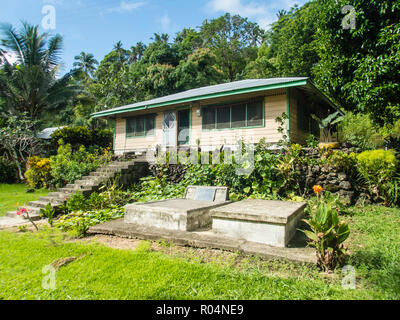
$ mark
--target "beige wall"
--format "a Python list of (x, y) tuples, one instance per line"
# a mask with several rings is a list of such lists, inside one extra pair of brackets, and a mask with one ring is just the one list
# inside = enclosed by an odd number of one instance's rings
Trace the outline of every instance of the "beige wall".
[[(235, 146), (241, 137), (248, 143), (257, 143), (264, 137), (268, 143), (277, 143), (282, 137), (278, 130), (278, 125), (275, 121), (276, 117), (281, 116), (283, 112), (287, 112), (286, 99), (286, 89), (280, 89), (278, 90), (261, 92), (253, 94), (245, 94), (227, 98), (209, 99), (205, 101), (197, 101), (187, 106), (192, 108), (192, 124), (190, 142), (192, 146), (196, 146), (196, 140), (200, 139), (200, 145), (204, 150), (211, 149), (225, 145)], [(117, 117), (116, 122), (115, 147), (114, 148), (116, 153), (120, 153), (139, 150), (138, 151), (154, 148), (157, 144), (162, 145), (163, 141), (162, 120), (164, 111), (170, 109), (174, 109), (185, 105), (178, 106), (159, 108), (146, 111), (140, 111), (133, 114), (126, 114)], [(265, 121), (265, 126), (260, 128), (240, 129), (233, 129), (206, 131), (202, 130), (202, 124), (201, 117), (197, 116), (197, 112), (202, 106), (240, 100), (260, 96), (264, 97), (265, 105), (264, 115)], [(140, 138), (125, 138), (125, 118), (134, 115), (146, 114), (147, 113), (156, 113), (156, 135)]]

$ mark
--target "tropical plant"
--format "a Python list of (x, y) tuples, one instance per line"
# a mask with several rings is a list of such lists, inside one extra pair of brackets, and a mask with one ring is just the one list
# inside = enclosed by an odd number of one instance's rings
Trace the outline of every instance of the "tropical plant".
[(355, 146), (364, 150), (370, 150), (379, 148), (384, 146), (385, 141), (380, 129), (377, 125), (373, 123), (371, 118), (369, 114), (360, 113), (356, 114), (351, 112), (348, 112), (343, 120), (340, 124), (340, 140), (344, 142), (350, 143)]
[(311, 230), (303, 230), (306, 236), (311, 240), (310, 245), (316, 248), (317, 259), (319, 267), (324, 271), (331, 271), (335, 269), (338, 264), (342, 264), (343, 262), (345, 251), (343, 243), (349, 236), (350, 232), (348, 224), (340, 221), (338, 213), (334, 208), (333, 210), (329, 204), (321, 203), (317, 209), (314, 216), (309, 220), (303, 220), (310, 226)]
[[(60, 68), (61, 66), (60, 55), (62, 51), (62, 38), (59, 34), (51, 37), (47, 33), (39, 34), (39, 26), (33, 26), (23, 22), (22, 28), (18, 31), (8, 24), (2, 25), (0, 30), (2, 33), (1, 39), (0, 56), (3, 61), (0, 76), (0, 97), (4, 99), (4, 107), (7, 112), (16, 115), (27, 112), (30, 118), (34, 119), (39, 117), (43, 111), (57, 109), (81, 91), (80, 87), (71, 83), (71, 72), (60, 77)], [(16, 62), (11, 62), (7, 55), (10, 54), (15, 57)]]
[(311, 241), (309, 245), (315, 248), (317, 257), (318, 266), (324, 271), (332, 271), (339, 265), (343, 263), (345, 255), (345, 250), (343, 244), (345, 240), (349, 237), (350, 233), (348, 224), (340, 221), (339, 214), (339, 207), (333, 208), (331, 203), (326, 203), (323, 193), (323, 188), (317, 184), (313, 188), (318, 200), (318, 205), (315, 211), (312, 210), (310, 219), (305, 219), (303, 220), (312, 230), (302, 230)]
[(111, 159), (111, 154), (106, 150), (100, 150), (96, 149), (92, 152), (90, 152), (83, 146), (74, 152), (72, 152), (72, 148), (70, 144), (61, 144), (58, 150), (57, 155), (50, 157), (51, 168), (53, 179), (53, 184), (60, 187), (68, 183), (71, 183), (101, 166), (107, 164)]
[(30, 187), (35, 188), (47, 188), (50, 186), (52, 179), (50, 161), (50, 159), (46, 158), (42, 158), (35, 156), (28, 159), (27, 166), (27, 171), (25, 172), (25, 176)]
[(370, 151), (365, 151), (357, 156), (358, 164), (358, 171), (367, 182), (370, 188), (370, 191), (376, 195), (379, 199), (383, 197), (385, 206), (389, 206), (390, 201), (388, 193), (387, 184), (392, 180), (396, 173), (398, 166), (398, 161), (393, 151), (391, 150), (374, 150)]
[(318, 122), (320, 129), (322, 129), (323, 134), (325, 142), (330, 142), (334, 131), (337, 126), (335, 125), (343, 121), (344, 117), (343, 113), (339, 111), (338, 111), (329, 115), (325, 118), (322, 119), (315, 115), (316, 114), (311, 114), (311, 117)]
[(75, 68), (75, 72), (80, 72), (84, 74), (86, 78), (86, 79), (90, 79), (94, 74), (96, 70), (96, 65), (99, 65), (98, 61), (94, 58), (93, 54), (89, 53), (81, 52), (80, 55), (73, 57), (77, 61), (72, 64)]
[[(333, 100), (347, 110), (370, 114), (375, 123), (382, 125), (392, 123), (400, 117), (400, 102), (398, 93), (400, 80), (400, 75), (397, 71), (400, 67), (400, 34), (399, 13), (400, 5), (399, 1), (387, 0), (339, 0), (335, 1), (325, 0), (319, 0), (321, 4), (318, 19), (314, 44), (320, 60), (314, 67), (314, 73), (316, 85), (325, 90)], [(354, 27), (349, 25), (343, 28), (343, 21), (347, 21), (346, 15), (341, 12), (346, 5), (351, 5), (352, 10), (346, 14), (354, 17)]]
[(56, 211), (51, 205), (51, 203), (48, 203), (44, 209), (42, 207), (40, 210), (41, 215), (47, 218), (50, 226), (53, 227), (53, 224), (55, 212)]

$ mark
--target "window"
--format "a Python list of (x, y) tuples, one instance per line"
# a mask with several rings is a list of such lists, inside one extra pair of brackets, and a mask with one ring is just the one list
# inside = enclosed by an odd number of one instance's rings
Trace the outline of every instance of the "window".
[(246, 126), (246, 104), (240, 104), (242, 105), (237, 105), (232, 107), (232, 128), (241, 128)]
[(216, 121), (217, 129), (223, 129), (230, 128), (230, 107), (221, 107), (216, 109), (217, 117)]
[(208, 108), (204, 108), (203, 113), (203, 129), (215, 129), (215, 111), (213, 108), (209, 107)]
[(155, 135), (155, 114), (150, 114), (148, 115), (143, 115), (141, 116), (133, 117), (126, 119), (126, 138), (139, 137), (151, 136)]
[(263, 122), (262, 105), (261, 105), (258, 103), (252, 103), (247, 105), (247, 126), (251, 126), (249, 127), (256, 126), (261, 126)]
[(233, 104), (232, 105), (212, 106), (205, 107), (203, 110), (203, 130), (226, 129), (231, 129), (263, 126), (264, 122), (263, 107), (263, 102), (259, 100), (254, 102)]

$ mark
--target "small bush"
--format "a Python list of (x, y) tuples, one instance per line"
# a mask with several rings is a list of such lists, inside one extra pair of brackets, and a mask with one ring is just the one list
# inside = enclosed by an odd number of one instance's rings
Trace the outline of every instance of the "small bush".
[(70, 144), (73, 149), (78, 149), (82, 144), (86, 149), (92, 146), (96, 146), (102, 148), (107, 148), (111, 146), (113, 141), (113, 131), (106, 129), (102, 130), (98, 129), (91, 129), (84, 127), (79, 126), (77, 127), (67, 127), (60, 129), (56, 131), (52, 134), (51, 139), (53, 145), (58, 146), (60, 140), (61, 138), (64, 144)]
[(365, 151), (357, 156), (358, 164), (358, 171), (367, 182), (372, 192), (379, 198), (383, 198), (387, 207), (390, 202), (387, 187), (387, 183), (390, 183), (395, 175), (398, 167), (398, 162), (393, 151), (379, 150), (375, 150), (371, 151)]
[(378, 131), (378, 129), (373, 123), (369, 116), (364, 114), (357, 114), (347, 113), (345, 118), (341, 125), (341, 138), (344, 142), (348, 142), (364, 150), (369, 150), (379, 148), (383, 146), (385, 142), (383, 136)]
[(92, 153), (88, 152), (84, 146), (81, 146), (78, 151), (73, 152), (70, 144), (62, 145), (59, 147), (57, 155), (50, 158), (53, 180), (53, 184), (59, 187), (66, 185), (64, 184), (72, 183), (83, 176), (88, 174), (103, 165), (110, 161), (111, 154), (109, 153), (107, 149), (102, 152), (97, 150)]
[(350, 153), (348, 154), (341, 151), (335, 150), (334, 149), (327, 159), (327, 162), (331, 165), (351, 176), (355, 174), (356, 170), (357, 160), (357, 155), (354, 153)]
[(25, 176), (30, 187), (39, 189), (40, 188), (48, 188), (51, 183), (52, 179), (50, 161), (50, 159), (46, 158), (42, 158), (35, 156), (28, 159), (27, 168), (28, 169), (25, 174)]
[(17, 182), (18, 178), (18, 169), (15, 163), (6, 159), (2, 157), (0, 157), (0, 183), (6, 183), (11, 184)]
[(101, 210), (84, 212), (80, 211), (72, 213), (62, 216), (54, 222), (54, 226), (60, 230), (65, 231), (72, 232), (73, 235), (77, 237), (84, 237), (86, 233), (90, 226), (96, 225), (102, 223), (112, 220), (122, 218), (124, 215), (124, 208), (108, 208)]

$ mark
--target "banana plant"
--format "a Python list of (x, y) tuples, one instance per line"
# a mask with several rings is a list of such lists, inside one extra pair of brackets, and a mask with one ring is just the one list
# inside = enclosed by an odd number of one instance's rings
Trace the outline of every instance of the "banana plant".
[(316, 249), (318, 264), (323, 271), (333, 271), (337, 265), (342, 263), (345, 255), (345, 250), (343, 244), (349, 236), (350, 232), (348, 224), (340, 221), (338, 211), (332, 208), (329, 204), (321, 203), (317, 209), (314, 216), (309, 220), (302, 220), (310, 226), (311, 230), (302, 230), (311, 241), (309, 245)]
[(320, 118), (314, 114), (311, 114), (311, 117), (318, 122), (320, 129), (322, 129), (325, 140), (325, 142), (329, 142), (330, 139), (336, 124), (337, 124), (344, 120), (345, 116), (339, 111), (336, 112), (331, 114), (325, 118), (323, 119)]

